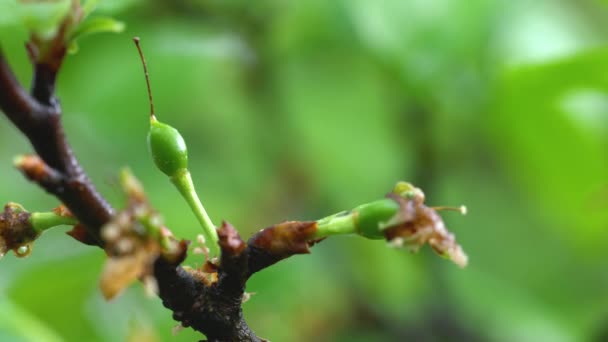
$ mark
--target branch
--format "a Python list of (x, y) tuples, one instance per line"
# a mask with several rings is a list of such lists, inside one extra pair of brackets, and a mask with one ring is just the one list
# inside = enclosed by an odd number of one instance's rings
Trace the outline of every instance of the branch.
[[(356, 234), (369, 239), (385, 239), (392, 245), (415, 250), (427, 243), (438, 253), (464, 267), (466, 257), (435, 211), (449, 208), (425, 206), (423, 192), (408, 183), (399, 183), (387, 197), (316, 221), (289, 221), (263, 229), (245, 243), (231, 225), (224, 222), (217, 232), (221, 260), (208, 260), (200, 270), (180, 266), (186, 256), (187, 242), (174, 239), (167, 228), (158, 223), (156, 212), (149, 205), (138, 182), (133, 178), (125, 177), (129, 206), (118, 214), (97, 191), (80, 165), (66, 139), (61, 120), (61, 107), (55, 95), (55, 82), (66, 53), (65, 22), (53, 40), (41, 42), (34, 37), (27, 46), (34, 68), (31, 96), (17, 82), (0, 48), (0, 109), (30, 141), (37, 155), (17, 157), (14, 164), (26, 177), (60, 199), (79, 223), (70, 233), (77, 240), (104, 248), (109, 257), (102, 275), (102, 292), (108, 297), (114, 296), (134, 279), (140, 279), (150, 288), (156, 290), (164, 306), (172, 310), (174, 319), (206, 335), (209, 341), (262, 341), (248, 326), (243, 316), (242, 307), (246, 282), (253, 274), (291, 256), (310, 252), (310, 247), (328, 236), (343, 234)], [(0, 217), (0, 253), (12, 249), (24, 255), (30, 250), (20, 250), (24, 243), (30, 244), (40, 234), (30, 218), (35, 218), (43, 228), (57, 223), (74, 222), (51, 216), (33, 216), (18, 207), (8, 206)]]
[(385, 239), (391, 247), (403, 247), (408, 250), (415, 252), (428, 243), (436, 253), (449, 259), (461, 267), (467, 266), (468, 258), (456, 241), (454, 235), (447, 230), (443, 221), (436, 211), (443, 210), (451, 210), (466, 214), (466, 207), (429, 207), (424, 204), (425, 196), (421, 190), (406, 182), (399, 182), (386, 198), (361, 205), (348, 211), (344, 211), (315, 221), (288, 221), (263, 229), (253, 236), (248, 242), (249, 264), (248, 276), (293, 255), (310, 253), (309, 248), (329, 236), (355, 234), (368, 239)]
[[(102, 228), (113, 218), (114, 210), (97, 191), (81, 167), (66, 139), (61, 122), (61, 109), (54, 93), (56, 76), (66, 51), (62, 48), (54, 50), (63, 53), (54, 53), (42, 61), (36, 61), (37, 55), (31, 45), (27, 45), (35, 64), (32, 90), (33, 96), (29, 95), (17, 81), (0, 49), (0, 109), (29, 140), (38, 156), (25, 156), (16, 158), (15, 163), (25, 176), (61, 200), (80, 223), (70, 234), (83, 242), (104, 247), (104, 241), (101, 236)], [(190, 326), (206, 335), (209, 341), (260, 341), (247, 325), (242, 314), (241, 301), (244, 290), (244, 278), (234, 274), (246, 269), (246, 252), (236, 256), (232, 244), (233, 238), (223, 239), (223, 262), (218, 273), (219, 282), (203, 283), (195, 272), (190, 272), (179, 266), (185, 256), (177, 260), (169, 260), (160, 255), (153, 263), (153, 273), (158, 286), (158, 294), (165, 306), (173, 311), (173, 317), (185, 326)], [(13, 224), (7, 232), (12, 232), (18, 227)], [(3, 248), (16, 247), (17, 242)]]
[[(99, 242), (99, 230), (103, 224), (109, 220), (112, 214), (112, 209), (105, 199), (99, 194), (82, 169), (74, 155), (66, 139), (60, 118), (61, 110), (57, 101), (48, 106), (39, 102), (27, 94), (16, 80), (5, 60), (4, 54), (0, 50), (0, 98), (0, 108), (30, 141), (34, 149), (40, 157), (38, 161), (28, 160), (20, 160), (29, 163), (17, 165), (27, 176), (32, 167), (36, 167), (49, 177), (34, 179), (48, 192), (58, 197), (87, 228), (89, 233)], [(40, 77), (37, 72), (46, 73), (48, 69), (40, 67), (35, 69), (34, 79), (38, 84), (34, 89), (54, 89), (54, 79), (47, 76)], [(55, 96), (51, 93), (50, 98)]]
[(28, 127), (27, 122), (34, 122), (40, 119), (39, 114), (44, 111), (37, 101), (27, 93), (19, 83), (12, 71), (7, 63), (5, 56), (0, 46), (0, 106), (10, 119), (20, 130), (24, 131)]

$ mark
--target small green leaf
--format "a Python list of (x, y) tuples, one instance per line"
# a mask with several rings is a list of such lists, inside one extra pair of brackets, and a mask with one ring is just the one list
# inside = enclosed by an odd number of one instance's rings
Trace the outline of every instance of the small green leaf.
[(105, 32), (109, 32), (118, 33), (123, 31), (125, 27), (124, 23), (109, 17), (94, 17), (86, 21), (77, 27), (69, 39), (73, 40), (79, 38), (86, 35), (97, 33)]
[(34, 315), (30, 313), (23, 308), (11, 302), (5, 296), (0, 296), (0, 340), (5, 341), (21, 341), (60, 342), (64, 341), (59, 335), (43, 322)]
[(18, 2), (17, 9), (18, 15), (27, 28), (33, 32), (43, 36), (51, 35), (57, 28), (59, 24), (68, 13), (71, 5), (71, 0), (60, 0), (58, 1), (48, 1)]
[[(491, 136), (494, 140), (505, 166), (515, 178), (515, 182), (525, 194), (555, 221), (554, 225), (567, 241), (587, 251), (603, 251), (602, 243), (608, 236), (605, 228), (608, 217), (604, 201), (608, 163), (605, 152), (608, 141), (605, 134), (608, 121), (606, 114), (608, 85), (608, 48), (598, 47), (564, 58), (541, 64), (522, 66), (507, 71), (501, 81), (494, 105), (493, 115), (487, 117)], [(555, 208), (568, 208), (568, 210), (559, 210)]]
[(96, 9), (98, 4), (101, 1), (99, 0), (87, 0), (81, 7), (84, 18), (85, 18), (90, 14)]

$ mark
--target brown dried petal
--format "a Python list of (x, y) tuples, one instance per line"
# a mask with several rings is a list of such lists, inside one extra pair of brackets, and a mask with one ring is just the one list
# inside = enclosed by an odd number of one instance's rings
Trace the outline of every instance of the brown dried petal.
[(389, 221), (388, 227), (384, 231), (385, 237), (390, 244), (399, 247), (404, 247), (411, 251), (415, 252), (423, 245), (427, 243), (440, 255), (448, 258), (461, 267), (467, 266), (468, 258), (462, 249), (456, 242), (454, 235), (447, 230), (443, 221), (439, 214), (433, 209), (426, 206), (422, 203), (395, 197), (388, 195), (393, 198), (400, 204), (401, 209), (395, 217)]
[(205, 284), (208, 288), (214, 284), (218, 281), (218, 275), (217, 270), (210, 269), (203, 267), (203, 269), (198, 269), (192, 268), (188, 266), (183, 266), (183, 269), (196, 279)]
[(118, 295), (124, 289), (140, 277), (149, 276), (151, 269), (152, 262), (157, 258), (144, 249), (138, 249), (134, 254), (116, 257), (109, 257), (102, 272), (100, 283), (102, 293), (108, 301)]
[(417, 215), (418, 206), (417, 206), (415, 201), (406, 199), (394, 193), (390, 193), (386, 195), (387, 198), (391, 198), (399, 204), (399, 210), (396, 215), (392, 217), (389, 221), (385, 223), (383, 227), (380, 227), (381, 229), (385, 227), (392, 227), (406, 223), (414, 221)]

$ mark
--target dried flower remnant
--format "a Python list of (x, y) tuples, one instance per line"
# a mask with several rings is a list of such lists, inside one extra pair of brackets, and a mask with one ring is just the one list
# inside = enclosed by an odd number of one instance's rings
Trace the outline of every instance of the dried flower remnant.
[(121, 175), (122, 187), (128, 198), (127, 208), (114, 216), (112, 220), (101, 229), (101, 236), (105, 244), (104, 248), (109, 257), (104, 267), (100, 282), (100, 286), (105, 299), (112, 299), (133, 282), (138, 279), (142, 279), (147, 293), (153, 293), (157, 291), (158, 285), (153, 275), (153, 263), (161, 254), (169, 260), (179, 263), (186, 257), (187, 243), (183, 241), (177, 241), (167, 228), (163, 226), (161, 218), (149, 204), (144, 193), (141, 184), (126, 169)]
[[(456, 242), (453, 234), (449, 233), (437, 211), (444, 210), (452, 210), (466, 213), (466, 207), (429, 207), (424, 204), (425, 196), (421, 190), (406, 182), (399, 182), (391, 193), (383, 199), (363, 204), (347, 211), (342, 212), (317, 220), (310, 230), (298, 239), (298, 235), (291, 236), (286, 240), (291, 243), (300, 241), (302, 237), (308, 245), (316, 240), (335, 235), (355, 234), (370, 239), (385, 239), (392, 247), (402, 247), (413, 252), (419, 251), (420, 247), (427, 243), (439, 254), (450, 259), (462, 267), (466, 266), (467, 258), (461, 248)], [(282, 241), (281, 236), (286, 234), (276, 234), (282, 232), (284, 227), (276, 225), (269, 231), (264, 230), (254, 236), (253, 246), (261, 246), (265, 250), (273, 250), (274, 245)], [(265, 241), (271, 241), (272, 243), (260, 244)], [(291, 222), (292, 226), (298, 222)], [(290, 248), (293, 255), (294, 249)]]
[(25, 210), (22, 206), (16, 203), (9, 203), (5, 205), (4, 210), (0, 215), (0, 258), (4, 256), (9, 250), (13, 250), (16, 256), (21, 257), (28, 256), (32, 250), (31, 246), (33, 242), (41, 233), (35, 230), (30, 221), (30, 213)]
[(381, 227), (385, 237), (391, 246), (404, 247), (414, 252), (427, 242), (436, 253), (451, 260), (459, 266), (465, 267), (469, 259), (460, 246), (456, 243), (455, 236), (447, 230), (441, 217), (436, 211), (441, 210), (456, 210), (466, 215), (466, 207), (462, 206), (457, 208), (445, 207), (429, 207), (424, 204), (425, 197), (423, 192), (409, 183), (399, 181), (393, 192), (386, 196), (396, 201), (400, 205), (397, 214)]
[(195, 267), (186, 266), (182, 266), (184, 270), (194, 277), (194, 278), (208, 286), (210, 286), (217, 282), (218, 278), (219, 258), (215, 257), (211, 258), (209, 254), (209, 249), (206, 245), (206, 238), (200, 233), (192, 245), (192, 255), (201, 255), (204, 257), (204, 261), (200, 265), (196, 262)]
[(218, 277), (217, 266), (216, 266), (210, 262), (205, 262), (202, 267), (195, 268), (188, 266), (182, 266), (182, 268), (197, 280), (205, 285), (205, 286), (209, 287), (218, 282)]
[(21, 257), (28, 256), (31, 252), (34, 241), (46, 230), (61, 225), (72, 225), (77, 224), (77, 221), (65, 207), (61, 206), (54, 209), (50, 212), (28, 212), (20, 205), (16, 203), (9, 203), (5, 205), (4, 210), (0, 215), (0, 258), (5, 255), (8, 250), (13, 250), (16, 256)]

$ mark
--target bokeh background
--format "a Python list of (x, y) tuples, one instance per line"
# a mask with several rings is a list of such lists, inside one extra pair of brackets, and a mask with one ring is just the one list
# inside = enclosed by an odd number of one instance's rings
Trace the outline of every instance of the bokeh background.
[[(314, 219), (382, 197), (399, 180), (408, 180), (423, 188), (431, 205), (468, 205), (470, 215), (443, 214), (447, 224), (469, 255), (471, 264), (463, 270), (433, 254), (428, 247), (415, 255), (388, 248), (385, 243), (354, 237), (334, 237), (315, 247), (310, 256), (296, 256), (253, 277), (247, 290), (256, 294), (244, 306), (247, 320), (258, 334), (273, 341), (608, 341), (608, 271), (605, 258), (608, 226), (608, 3), (590, 0), (463, 0), (280, 0), (194, 0), (164, 1), (102, 0), (99, 12), (126, 22), (124, 33), (94, 35), (80, 40), (80, 52), (67, 58), (60, 76), (58, 93), (64, 107), (64, 121), (70, 142), (100, 191), (119, 207), (123, 201), (115, 179), (119, 169), (128, 165), (144, 183), (151, 200), (178, 236), (193, 239), (199, 231), (193, 215), (163, 175), (154, 168), (146, 149), (148, 106), (141, 64), (130, 37), (140, 35), (149, 64), (158, 117), (178, 128), (188, 141), (193, 177), (212, 219), (229, 219), (246, 237), (256, 230), (287, 219)], [(148, 298), (138, 283), (113, 302), (104, 302), (97, 285), (104, 258), (102, 251), (84, 246), (64, 235), (65, 227), (43, 234), (29, 259), (18, 259), (10, 254), (0, 261), (0, 341), (192, 341), (201, 336), (187, 329), (173, 337), (173, 320), (157, 298)], [(59, 203), (13, 170), (11, 158), (32, 149), (3, 116), (0, 120), (0, 202), (17, 201), (30, 210), (48, 210)], [(0, 13), (0, 43), (23, 83), (28, 84), (31, 73), (23, 47), (26, 32), (7, 11)], [(186, 262), (194, 267), (203, 261), (194, 255)]]

